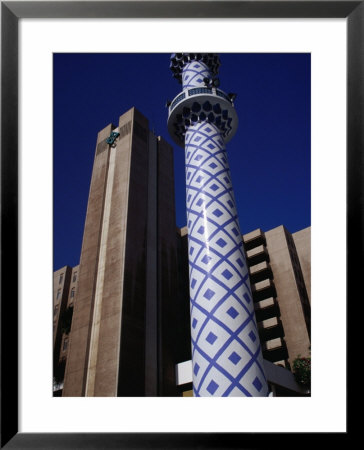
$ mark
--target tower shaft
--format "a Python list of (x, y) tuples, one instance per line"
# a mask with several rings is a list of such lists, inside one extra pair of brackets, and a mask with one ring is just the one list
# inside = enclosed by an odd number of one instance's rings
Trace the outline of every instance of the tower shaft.
[(237, 129), (237, 118), (231, 99), (222, 91), (216, 88), (216, 75), (219, 64), (217, 56), (212, 54), (178, 54), (172, 56), (172, 71), (182, 82), (183, 90), (170, 105), (168, 127), (176, 142), (185, 147), (187, 215), (189, 266), (193, 387), (194, 396), (267, 396), (268, 388), (263, 368), (263, 361), (255, 316), (248, 271), (236, 209), (225, 145)]

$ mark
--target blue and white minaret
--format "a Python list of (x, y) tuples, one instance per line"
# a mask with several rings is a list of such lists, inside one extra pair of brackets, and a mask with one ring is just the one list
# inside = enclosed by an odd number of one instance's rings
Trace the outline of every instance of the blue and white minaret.
[(183, 90), (169, 104), (168, 129), (175, 143), (185, 148), (187, 220), (188, 234), (193, 386), (193, 396), (268, 396), (268, 387), (263, 368), (263, 362), (248, 272), (235, 203), (225, 145), (235, 133), (238, 125), (238, 118), (233, 104), (234, 94), (227, 94), (218, 88), (219, 83), (217, 75), (220, 64), (218, 54), (177, 53), (172, 55), (170, 67), (174, 76), (182, 84)]

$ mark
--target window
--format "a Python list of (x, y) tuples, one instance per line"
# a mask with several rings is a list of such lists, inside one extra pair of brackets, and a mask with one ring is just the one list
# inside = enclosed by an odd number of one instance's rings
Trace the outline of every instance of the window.
[(73, 298), (75, 294), (75, 288), (73, 287), (71, 291), (70, 297)]
[(63, 278), (64, 274), (62, 273), (59, 278), (59, 284), (61, 284), (63, 282)]
[(68, 338), (65, 338), (63, 344), (63, 351), (67, 350), (68, 346)]
[(59, 298), (61, 293), (61, 289), (58, 289), (56, 299), (57, 301)]
[(75, 282), (77, 278), (77, 272), (74, 272), (73, 276), (73, 280), (71, 281)]
[(59, 305), (56, 305), (54, 308), (54, 317), (56, 317), (58, 310)]

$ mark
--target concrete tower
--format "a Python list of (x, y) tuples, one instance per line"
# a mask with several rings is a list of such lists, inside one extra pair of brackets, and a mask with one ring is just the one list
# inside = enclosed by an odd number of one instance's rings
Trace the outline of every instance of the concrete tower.
[(174, 347), (174, 330), (169, 327), (173, 314), (170, 298), (176, 298), (176, 232), (174, 203), (173, 148), (150, 130), (148, 120), (136, 109), (132, 108), (120, 117), (118, 127), (110, 124), (98, 133), (87, 210), (81, 254), (78, 281), (64, 382), (63, 396), (164, 396), (175, 395), (174, 362), (171, 357)]
[(220, 64), (219, 57), (215, 54), (178, 53), (172, 54), (170, 67), (174, 76), (182, 85), (183, 90), (169, 105), (168, 129), (175, 143), (185, 148), (187, 217), (188, 237), (191, 326), (193, 382), (194, 396), (268, 396), (268, 388), (263, 368), (263, 361), (255, 316), (249, 277), (237, 215), (225, 145), (232, 137), (237, 129), (238, 119), (233, 105), (234, 95), (226, 93), (219, 89), (217, 75)]

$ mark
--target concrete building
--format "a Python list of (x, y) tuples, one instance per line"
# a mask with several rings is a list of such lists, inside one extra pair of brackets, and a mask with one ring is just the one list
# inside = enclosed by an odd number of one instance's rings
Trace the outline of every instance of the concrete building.
[[(191, 394), (192, 383), (189, 287), (187, 239), (187, 228), (176, 229), (175, 220), (173, 164), (173, 149), (161, 138), (155, 136), (149, 129), (148, 120), (133, 107), (120, 117), (118, 127), (110, 124), (98, 133), (79, 267), (64, 267), (54, 272), (54, 361), (67, 361), (65, 371), (62, 396), (187, 396)], [(256, 317), (263, 354), (266, 373), (270, 388), (277, 395), (305, 395), (306, 391), (295, 382), (289, 367), (296, 355), (308, 356), (310, 343), (310, 228), (291, 234), (282, 226), (267, 231), (255, 230), (243, 236)], [(60, 317), (73, 305), (72, 327), (68, 334), (63, 332)]]
[(75, 300), (78, 281), (78, 274), (79, 266), (72, 267), (66, 266), (54, 272), (53, 278), (53, 362), (54, 384), (54, 391), (58, 391), (62, 388), (64, 375), (65, 365), (67, 359), (70, 328), (71, 326), (73, 309)]
[(173, 165), (173, 149), (161, 138), (157, 138), (149, 129), (148, 120), (134, 108), (121, 116), (117, 127), (110, 124), (98, 133), (80, 261), (77, 300), (74, 310), (63, 392), (63, 396), (116, 396), (173, 395), (175, 389), (173, 360), (171, 356), (173, 349), (173, 330), (170, 326), (173, 303), (169, 301), (176, 296), (176, 252)]
[(288, 368), (297, 355), (308, 356), (310, 345), (310, 307), (307, 290), (300, 263), (300, 258), (306, 262), (306, 277), (308, 282), (310, 276), (306, 254), (310, 247), (310, 228), (300, 231), (300, 246), (298, 250), (294, 243), (296, 234), (291, 235), (288, 230), (281, 226), (264, 233), (259, 229), (244, 236), (244, 243), (249, 263), (249, 267), (253, 290), (253, 297), (256, 304), (255, 308), (261, 339), (264, 349), (263, 354), (266, 359), (275, 363), (280, 362)]

